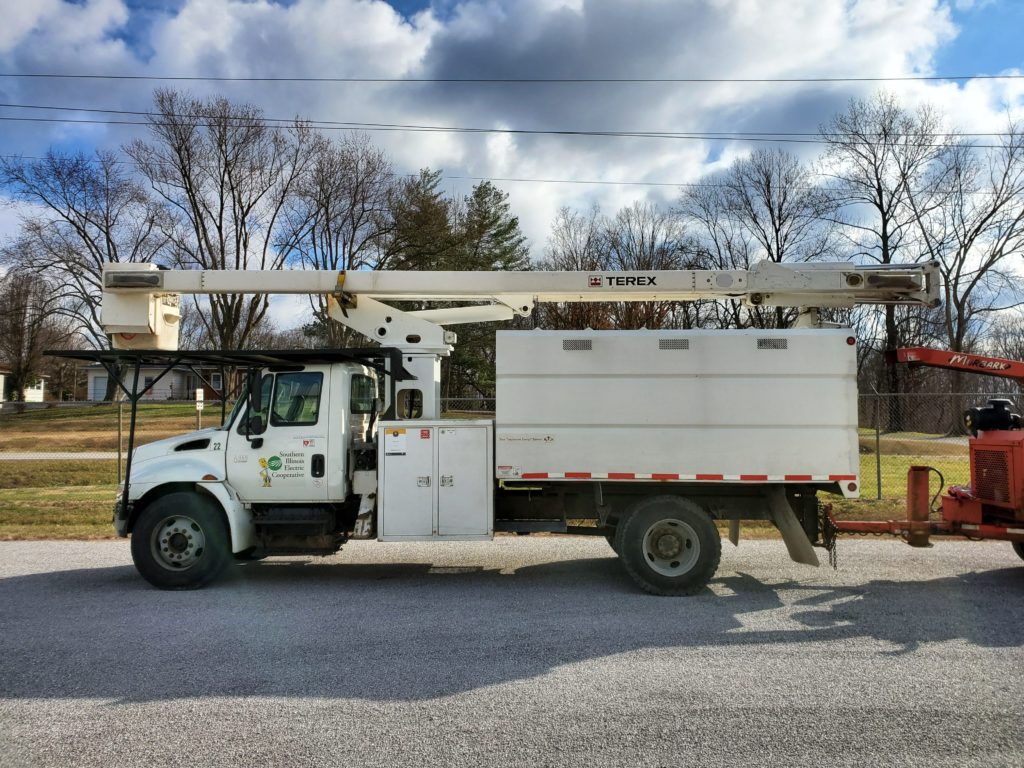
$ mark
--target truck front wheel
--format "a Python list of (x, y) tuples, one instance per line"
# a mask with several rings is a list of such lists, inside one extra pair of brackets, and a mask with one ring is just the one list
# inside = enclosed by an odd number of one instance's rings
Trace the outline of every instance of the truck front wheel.
[(692, 501), (672, 496), (660, 496), (645, 499), (635, 504), (628, 514), (619, 521), (618, 551), (626, 571), (645, 590), (656, 595), (691, 595), (704, 588), (717, 570), (721, 553), (721, 542), (717, 528), (709, 515)]
[(1012, 544), (1014, 550), (1021, 559), (1024, 559), (1024, 542), (1014, 541)]
[(131, 541), (132, 558), (138, 571), (151, 584), (162, 589), (193, 589), (203, 586), (221, 573), (230, 559), (227, 528), (222, 514), (213, 501), (195, 493), (175, 492), (157, 499), (143, 510), (134, 525)]

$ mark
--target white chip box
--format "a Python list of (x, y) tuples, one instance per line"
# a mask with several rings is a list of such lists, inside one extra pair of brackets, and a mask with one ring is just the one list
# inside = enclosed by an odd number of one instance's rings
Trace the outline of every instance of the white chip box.
[(857, 427), (856, 347), (849, 329), (797, 329), (791, 330), (559, 331), (497, 332), (496, 478), (510, 480), (642, 480), (755, 483), (776, 482), (838, 484), (846, 496), (857, 496), (859, 465)]

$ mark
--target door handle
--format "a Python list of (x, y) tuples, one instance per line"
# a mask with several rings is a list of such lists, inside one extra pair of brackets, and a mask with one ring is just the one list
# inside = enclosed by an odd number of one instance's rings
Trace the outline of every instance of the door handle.
[(324, 476), (325, 472), (325, 458), (323, 454), (313, 454), (311, 462), (311, 475), (315, 478), (320, 478)]

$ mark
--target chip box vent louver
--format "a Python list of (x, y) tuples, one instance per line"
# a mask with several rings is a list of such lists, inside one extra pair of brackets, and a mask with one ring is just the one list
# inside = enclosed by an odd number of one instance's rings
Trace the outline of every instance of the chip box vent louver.
[(784, 338), (759, 338), (757, 341), (757, 349), (762, 350), (781, 350), (788, 349), (788, 340)]
[(565, 339), (563, 342), (563, 351), (592, 351), (592, 339)]
[(689, 339), (659, 339), (659, 350), (689, 350)]

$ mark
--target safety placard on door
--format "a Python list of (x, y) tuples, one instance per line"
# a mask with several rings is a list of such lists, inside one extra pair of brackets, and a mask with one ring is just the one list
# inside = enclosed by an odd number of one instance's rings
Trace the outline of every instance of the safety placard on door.
[(407, 451), (406, 433), (406, 429), (402, 428), (388, 428), (385, 430), (384, 441), (385, 455), (406, 455)]

